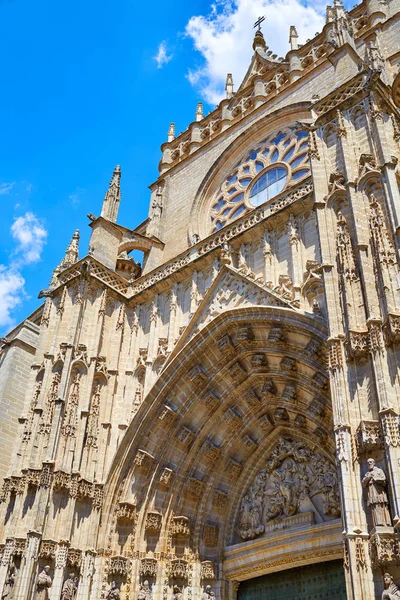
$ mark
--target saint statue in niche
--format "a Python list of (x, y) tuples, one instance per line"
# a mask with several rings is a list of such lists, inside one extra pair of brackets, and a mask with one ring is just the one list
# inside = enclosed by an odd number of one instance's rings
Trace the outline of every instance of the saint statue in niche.
[(372, 516), (374, 526), (391, 526), (391, 521), (388, 506), (388, 499), (386, 491), (387, 482), (385, 474), (382, 469), (376, 466), (374, 458), (369, 458), (367, 462), (368, 464), (368, 471), (362, 480), (362, 484), (367, 490), (367, 502), (368, 506), (371, 506)]
[(3, 589), (1, 600), (12, 600), (14, 597), (14, 589), (16, 577), (17, 572), (14, 563), (11, 563)]
[(45, 566), (43, 570), (39, 574), (37, 578), (36, 585), (36, 591), (35, 600), (48, 600), (49, 595), (48, 594), (48, 588), (50, 588), (52, 584), (52, 580), (48, 573), (50, 570), (50, 566)]
[(106, 596), (106, 600), (119, 600), (120, 598), (120, 592), (114, 580), (111, 585), (111, 587)]
[(137, 600), (151, 600), (152, 596), (151, 587), (150, 589), (149, 583), (146, 579), (140, 586), (139, 592), (138, 595)]
[(76, 578), (74, 573), (70, 573), (69, 577), (66, 580), (63, 585), (61, 596), (61, 600), (74, 600), (75, 597), (77, 592), (77, 578)]
[[(328, 517), (339, 517), (340, 513), (336, 467), (322, 455), (309, 447), (303, 442), (281, 438), (271, 454), (264, 469), (257, 474), (253, 484), (242, 498), (238, 530), (240, 536), (244, 539), (251, 539), (262, 533), (265, 528), (265, 523), (273, 519), (283, 519), (294, 515), (300, 512), (307, 512), (311, 511), (318, 514), (321, 512)], [(319, 509), (315, 508), (317, 502)]]
[(400, 599), (400, 592), (397, 586), (393, 581), (393, 577), (388, 573), (384, 573), (384, 584), (385, 588), (382, 594), (382, 600), (396, 600)]

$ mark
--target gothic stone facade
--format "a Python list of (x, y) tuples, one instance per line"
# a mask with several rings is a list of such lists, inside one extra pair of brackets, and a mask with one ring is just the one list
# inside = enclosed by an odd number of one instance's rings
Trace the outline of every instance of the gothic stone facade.
[[(37, 597), (37, 576), (41, 572), (51, 600), (69, 597), (77, 586), (76, 600), (108, 598), (168, 600), (175, 598), (200, 600), (208, 584), (220, 600), (235, 600), (241, 581), (303, 565), (342, 559), (348, 599), (380, 599), (385, 585), (394, 597), (400, 577), (400, 400), (399, 159), (400, 153), (399, 0), (365, 0), (349, 13), (335, 0), (322, 32), (300, 47), (295, 27), (290, 28), (290, 51), (280, 60), (268, 49), (261, 32), (256, 32), (252, 62), (237, 92), (228, 75), (225, 100), (205, 118), (199, 104), (194, 122), (177, 138), (171, 125), (150, 202), (149, 218), (134, 230), (117, 224), (121, 170), (116, 168), (99, 217), (90, 214), (92, 233), (88, 254), (79, 259), (77, 232), (43, 296), (43, 306), (1, 341), (0, 470), (4, 479), (0, 508), (0, 587), (4, 598), (31, 599)], [(128, 256), (134, 249), (144, 252), (143, 268)]]

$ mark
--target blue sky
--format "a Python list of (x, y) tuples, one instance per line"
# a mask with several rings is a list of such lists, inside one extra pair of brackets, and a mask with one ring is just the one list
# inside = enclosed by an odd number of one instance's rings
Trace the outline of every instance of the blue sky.
[(87, 212), (99, 214), (102, 200), (115, 164), (122, 167), (122, 203), (118, 222), (133, 228), (147, 217), (149, 196), (148, 185), (156, 179), (161, 143), (165, 142), (169, 123), (174, 120), (177, 132), (184, 130), (194, 118), (197, 101), (203, 100), (206, 114), (221, 97), (225, 73), (232, 71), (237, 88), (251, 57), (252, 23), (256, 14), (267, 14), (264, 36), (275, 52), (286, 54), (289, 24), (298, 24), (300, 37), (312, 37), (323, 21), (324, 5), (315, 3), (311, 6), (298, 0), (244, 0), (211, 2), (203, 0), (163, 2), (156, 0), (151, 3), (123, 0), (117, 3), (105, 0), (71, 0), (67, 3), (57, 3), (46, 0), (0, 0), (0, 42), (2, 93), (0, 97), (0, 111), (2, 118), (2, 142), (0, 148), (0, 336), (39, 306), (36, 293), (47, 285), (53, 269), (60, 261), (75, 228), (81, 230), (81, 256), (86, 253), (89, 235)]

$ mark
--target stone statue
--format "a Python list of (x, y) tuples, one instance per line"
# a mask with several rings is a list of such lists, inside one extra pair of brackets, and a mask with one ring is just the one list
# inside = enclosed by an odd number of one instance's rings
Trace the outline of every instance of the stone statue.
[(120, 592), (114, 580), (111, 585), (111, 587), (107, 594), (106, 599), (107, 600), (119, 600), (120, 598)]
[(12, 563), (9, 568), (9, 570), (5, 582), (1, 598), (3, 600), (12, 600), (14, 597), (14, 589), (16, 577), (16, 566)]
[(210, 600), (212, 592), (210, 584), (209, 586), (208, 584), (202, 594), (201, 599), (202, 600)]
[(382, 594), (382, 600), (395, 600), (400, 599), (400, 592), (397, 586), (393, 581), (393, 577), (388, 573), (384, 573), (384, 586), (385, 588)]
[(72, 600), (75, 598), (77, 591), (77, 578), (76, 578), (74, 573), (70, 573), (69, 578), (64, 582), (62, 590), (61, 599), (62, 600)]
[(138, 595), (137, 600), (151, 600), (152, 598), (152, 594), (151, 589), (147, 580), (145, 580), (140, 586), (139, 592)]
[(374, 458), (369, 458), (367, 462), (368, 464), (368, 471), (362, 480), (362, 484), (367, 490), (367, 504), (371, 507), (373, 522), (374, 526), (391, 526), (391, 521), (388, 506), (388, 498), (385, 490), (387, 483), (386, 476), (382, 469), (376, 466)]
[(173, 589), (173, 593), (172, 600), (183, 600), (183, 594), (180, 588), (176, 585), (174, 585)]
[(50, 570), (50, 566), (45, 566), (43, 570), (39, 574), (37, 578), (36, 585), (36, 591), (35, 600), (48, 600), (49, 597), (48, 592), (48, 588), (50, 588), (52, 584), (52, 580), (48, 573)]

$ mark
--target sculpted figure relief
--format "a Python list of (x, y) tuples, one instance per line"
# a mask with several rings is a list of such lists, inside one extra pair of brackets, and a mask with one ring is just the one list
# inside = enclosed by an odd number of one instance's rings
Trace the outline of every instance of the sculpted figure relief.
[(252, 485), (243, 497), (241, 505), (239, 520), (239, 534), (244, 539), (251, 539), (262, 533), (265, 528), (265, 523), (273, 519), (289, 517), (300, 512), (315, 511), (315, 501), (318, 496), (320, 506), (324, 514), (331, 517), (338, 517), (340, 513), (337, 476), (335, 466), (319, 453), (314, 451), (304, 443), (282, 438), (278, 443), (267, 462), (266, 467), (258, 473)]
[(149, 583), (146, 579), (143, 584), (140, 585), (140, 587), (138, 595), (137, 600), (151, 600), (152, 596), (151, 587), (150, 589)]
[(50, 588), (52, 584), (52, 580), (48, 573), (50, 570), (50, 566), (45, 566), (43, 570), (39, 574), (37, 578), (36, 585), (36, 591), (35, 600), (48, 600), (49, 597), (48, 592), (48, 588)]
[(213, 595), (213, 593), (210, 585), (207, 585), (201, 596), (201, 600), (211, 600)]
[(374, 458), (369, 458), (367, 462), (368, 464), (368, 471), (362, 480), (362, 484), (367, 490), (367, 500), (368, 506), (371, 506), (373, 522), (374, 526), (391, 526), (391, 521), (388, 506), (388, 497), (385, 489), (387, 484), (386, 476), (382, 469), (376, 466)]
[(385, 588), (382, 594), (382, 600), (395, 600), (400, 599), (400, 592), (397, 586), (393, 581), (393, 577), (388, 573), (384, 573), (384, 586)]
[(74, 600), (78, 588), (77, 584), (78, 582), (77, 578), (74, 573), (70, 573), (68, 579), (64, 582), (61, 596), (61, 600)]
[(114, 580), (111, 585), (111, 587), (107, 594), (106, 599), (107, 600), (119, 600), (120, 598), (120, 592)]
[(176, 585), (174, 585), (173, 590), (173, 597), (172, 595), (173, 600), (183, 600), (183, 594), (180, 588)]
[(16, 577), (17, 574), (15, 565), (12, 563), (10, 566), (4, 586), (1, 598), (3, 600), (12, 600), (14, 597), (14, 589)]

